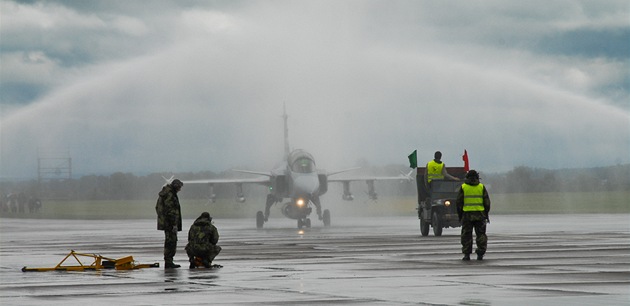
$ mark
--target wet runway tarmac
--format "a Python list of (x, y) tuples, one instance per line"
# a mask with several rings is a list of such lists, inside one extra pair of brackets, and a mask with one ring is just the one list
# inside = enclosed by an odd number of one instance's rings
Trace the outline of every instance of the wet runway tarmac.
[(180, 269), (149, 268), (129, 271), (108, 270), (76, 272), (21, 272), (22, 267), (53, 267), (71, 250), (117, 258), (132, 255), (138, 263), (162, 263), (163, 233), (155, 230), (155, 220), (115, 220), (91, 221), (0, 219), (0, 305), (197, 305), (202, 304), (237, 305), (312, 305), (349, 304), (402, 305), (406, 304), (437, 305), (630, 305), (630, 215), (496, 215), (488, 226), (489, 244), (485, 261), (461, 262), (459, 229), (445, 229), (442, 237), (420, 237), (418, 221), (414, 216), (405, 217), (333, 219), (333, 227), (325, 228), (314, 219), (313, 228), (300, 233), (291, 219), (271, 219), (264, 230), (256, 230), (253, 219), (214, 220), (220, 232), (223, 251), (213, 263), (224, 265), (219, 269), (188, 269), (184, 249), (187, 230), (193, 220), (184, 220), (185, 231), (181, 233), (175, 262), (182, 264)]

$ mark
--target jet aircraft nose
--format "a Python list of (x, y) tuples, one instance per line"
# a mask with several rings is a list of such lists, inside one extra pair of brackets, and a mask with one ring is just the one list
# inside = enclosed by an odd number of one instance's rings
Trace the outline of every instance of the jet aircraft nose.
[(319, 180), (317, 175), (299, 175), (293, 178), (295, 191), (296, 194), (305, 194), (312, 195), (317, 193), (319, 189)]

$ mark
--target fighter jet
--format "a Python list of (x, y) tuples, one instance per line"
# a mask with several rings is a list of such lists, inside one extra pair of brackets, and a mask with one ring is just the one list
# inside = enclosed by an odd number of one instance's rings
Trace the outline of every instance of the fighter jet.
[(327, 227), (331, 225), (331, 215), (328, 209), (322, 210), (320, 197), (327, 192), (329, 183), (336, 182), (343, 184), (343, 192), (342, 199), (348, 201), (355, 199), (350, 190), (350, 181), (366, 181), (368, 188), (368, 196), (375, 201), (377, 197), (374, 186), (374, 180), (397, 180), (408, 181), (412, 180), (411, 173), (390, 177), (366, 177), (344, 178), (331, 178), (333, 175), (357, 169), (353, 168), (328, 173), (317, 169), (315, 160), (311, 154), (302, 149), (290, 150), (288, 140), (288, 129), (287, 125), (288, 117), (285, 107), (283, 116), (284, 122), (284, 159), (280, 164), (269, 172), (262, 172), (233, 169), (233, 171), (252, 174), (260, 176), (255, 178), (231, 179), (183, 180), (184, 184), (207, 184), (209, 188), (209, 197), (211, 202), (215, 202), (214, 184), (235, 184), (237, 192), (236, 197), (237, 202), (245, 202), (246, 198), (243, 192), (243, 184), (257, 184), (266, 186), (269, 191), (267, 195), (264, 211), (258, 211), (256, 217), (256, 225), (258, 229), (263, 228), (264, 223), (269, 221), (270, 209), (275, 203), (280, 203), (287, 199), (289, 200), (282, 205), (281, 212), (285, 217), (297, 220), (297, 227), (300, 229), (304, 227), (311, 228), (310, 214), (314, 205), (319, 220)]

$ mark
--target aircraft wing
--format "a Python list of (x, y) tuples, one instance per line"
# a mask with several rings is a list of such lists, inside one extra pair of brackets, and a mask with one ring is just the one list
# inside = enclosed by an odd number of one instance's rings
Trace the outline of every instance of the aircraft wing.
[(265, 177), (249, 178), (227, 179), (212, 179), (190, 180), (181, 180), (185, 184), (227, 184), (234, 183), (236, 184), (251, 183), (267, 185), (271, 183), (271, 173), (264, 172), (260, 172), (245, 170), (241, 170), (233, 169), (232, 171), (244, 173), (254, 174), (262, 176), (267, 176)]
[(273, 175), (267, 172), (262, 172), (246, 170), (233, 169), (232, 171), (244, 173), (246, 173), (258, 175), (270, 177)]
[[(414, 178), (411, 175), (414, 170), (412, 170), (406, 174), (402, 174), (398, 176), (385, 176), (381, 177), (377, 176), (357, 176), (353, 177), (333, 178), (328, 177), (328, 182), (340, 182), (363, 181), (368, 181), (389, 180), (393, 180), (410, 181)], [(355, 169), (357, 168), (335, 172), (328, 174), (328, 176), (332, 176), (332, 175), (351, 170)]]
[(328, 182), (341, 182), (362, 181), (377, 181), (390, 180), (411, 181), (412, 179), (413, 178), (407, 176), (401, 175), (400, 176), (384, 177), (379, 177), (375, 176), (371, 177), (370, 176), (356, 177), (333, 178), (328, 178)]
[[(245, 202), (246, 198), (243, 189), (243, 184), (256, 184), (263, 185), (267, 187), (271, 186), (271, 175), (266, 173), (255, 173), (256, 174), (267, 176), (267, 177), (244, 178), (226, 179), (210, 179), (188, 180), (182, 180), (184, 185), (189, 184), (205, 184), (209, 185), (210, 190), (209, 199), (214, 204), (216, 196), (213, 191), (215, 184), (234, 184), (236, 187), (236, 201), (241, 203)], [(255, 172), (247, 172), (249, 173), (253, 173)]]
[[(355, 181), (365, 181), (368, 186), (368, 191), (367, 193), (370, 199), (377, 200), (378, 195), (375, 190), (375, 181), (391, 180), (406, 181), (408, 182), (413, 180), (412, 176), (411, 176), (414, 170), (412, 170), (406, 174), (402, 173), (397, 176), (357, 176), (353, 177), (333, 178), (328, 178), (327, 181), (330, 182), (337, 182), (342, 183), (344, 188), (342, 198), (343, 200), (350, 201), (354, 199), (354, 197), (350, 191), (350, 182)], [(337, 172), (333, 174), (340, 173), (341, 172)]]
[(334, 171), (335, 172), (330, 172), (325, 175), (330, 176), (337, 174), (350, 171), (362, 168), (360, 167), (353, 167), (355, 168), (350, 168), (342, 170)]
[(190, 180), (181, 180), (185, 184), (214, 184), (245, 183), (252, 183), (263, 184), (270, 183), (270, 178), (261, 177), (259, 178), (254, 178), (232, 179), (212, 179)]

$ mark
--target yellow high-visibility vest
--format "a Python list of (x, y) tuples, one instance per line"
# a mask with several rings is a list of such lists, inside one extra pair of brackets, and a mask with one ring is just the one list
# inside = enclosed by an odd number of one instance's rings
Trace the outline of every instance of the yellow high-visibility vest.
[(427, 164), (427, 182), (431, 183), (430, 182), (435, 179), (444, 179), (443, 171), (444, 163), (438, 163), (433, 160), (428, 163)]
[(463, 210), (464, 212), (477, 211), (484, 211), (483, 198), (483, 192), (484, 188), (483, 184), (479, 183), (479, 184), (475, 186), (464, 183), (462, 184), (462, 188), (464, 195), (464, 203)]

